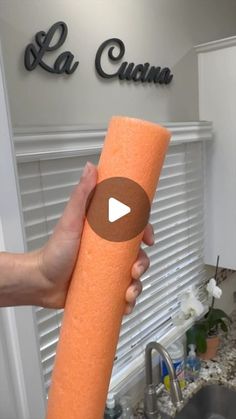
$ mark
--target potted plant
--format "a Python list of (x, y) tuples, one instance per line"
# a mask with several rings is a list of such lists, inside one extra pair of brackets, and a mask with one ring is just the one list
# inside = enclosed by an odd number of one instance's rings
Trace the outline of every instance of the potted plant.
[(208, 312), (207, 312), (203, 318), (197, 321), (192, 328), (188, 330), (187, 335), (187, 344), (195, 343), (197, 351), (201, 358), (207, 360), (215, 357), (218, 349), (220, 340), (219, 335), (219, 331), (221, 330), (227, 334), (229, 324), (231, 321), (230, 317), (221, 309), (214, 308), (215, 300), (220, 298), (222, 294), (222, 290), (218, 286), (217, 276), (219, 261), (219, 257), (218, 255), (214, 279), (212, 277), (207, 285), (206, 289), (211, 300)]

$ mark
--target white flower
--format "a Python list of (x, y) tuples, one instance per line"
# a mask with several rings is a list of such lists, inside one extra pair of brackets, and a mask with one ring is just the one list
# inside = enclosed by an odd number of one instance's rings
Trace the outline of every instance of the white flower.
[(179, 326), (183, 325), (184, 321), (185, 323), (186, 317), (183, 312), (180, 311), (180, 312), (171, 316), (172, 320), (174, 326)]
[(213, 278), (211, 278), (206, 287), (207, 290), (210, 297), (215, 297), (213, 298), (219, 299), (221, 298), (222, 292), (221, 288), (219, 288), (216, 284), (216, 280)]
[(199, 317), (204, 311), (204, 307), (200, 300), (199, 301), (197, 297), (195, 294), (193, 289), (186, 291), (181, 300), (180, 310), (183, 312), (186, 318), (193, 317)]

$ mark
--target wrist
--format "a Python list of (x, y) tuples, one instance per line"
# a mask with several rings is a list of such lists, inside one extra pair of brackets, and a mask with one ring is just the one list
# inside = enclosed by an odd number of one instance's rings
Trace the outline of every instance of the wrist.
[(35, 276), (39, 278), (39, 301), (35, 304), (46, 308), (53, 308), (57, 309), (64, 308), (66, 295), (68, 290), (68, 287), (64, 281), (60, 281), (58, 277), (55, 276), (48, 265), (51, 265), (51, 261), (48, 256), (47, 246), (42, 247), (42, 248), (35, 252), (36, 274)]
[(42, 300), (44, 291), (43, 278), (38, 269), (38, 256), (37, 252), (33, 252), (24, 254), (15, 254), (6, 252), (0, 254), (0, 307), (24, 305), (40, 305), (40, 301)]

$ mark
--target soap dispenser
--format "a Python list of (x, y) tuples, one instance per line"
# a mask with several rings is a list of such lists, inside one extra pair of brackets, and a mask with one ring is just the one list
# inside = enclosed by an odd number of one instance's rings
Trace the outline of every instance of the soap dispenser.
[(197, 357), (196, 352), (196, 345), (192, 344), (188, 345), (190, 350), (189, 353), (187, 357), (185, 371), (185, 377), (188, 382), (194, 382), (199, 377), (199, 373), (201, 368), (201, 363), (199, 358)]
[(117, 402), (116, 401), (114, 393), (108, 393), (104, 415), (104, 419), (117, 419), (122, 417), (122, 409), (121, 405)]

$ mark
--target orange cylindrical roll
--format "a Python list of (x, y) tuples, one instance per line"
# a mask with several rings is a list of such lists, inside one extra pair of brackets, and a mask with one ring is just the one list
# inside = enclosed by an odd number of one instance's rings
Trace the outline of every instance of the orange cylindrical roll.
[[(66, 303), (62, 327), (59, 340), (48, 403), (47, 419), (103, 419), (104, 409), (125, 304), (125, 292), (131, 281), (131, 268), (137, 256), (143, 233), (139, 234), (134, 238), (124, 242), (114, 242), (106, 240), (95, 233), (91, 228), (86, 218), (78, 257)], [(146, 191), (151, 203), (154, 195), (171, 134), (164, 128), (158, 125), (144, 121), (125, 117), (113, 117), (110, 123), (98, 166), (98, 182), (113, 177), (126, 177), (136, 182)]]

